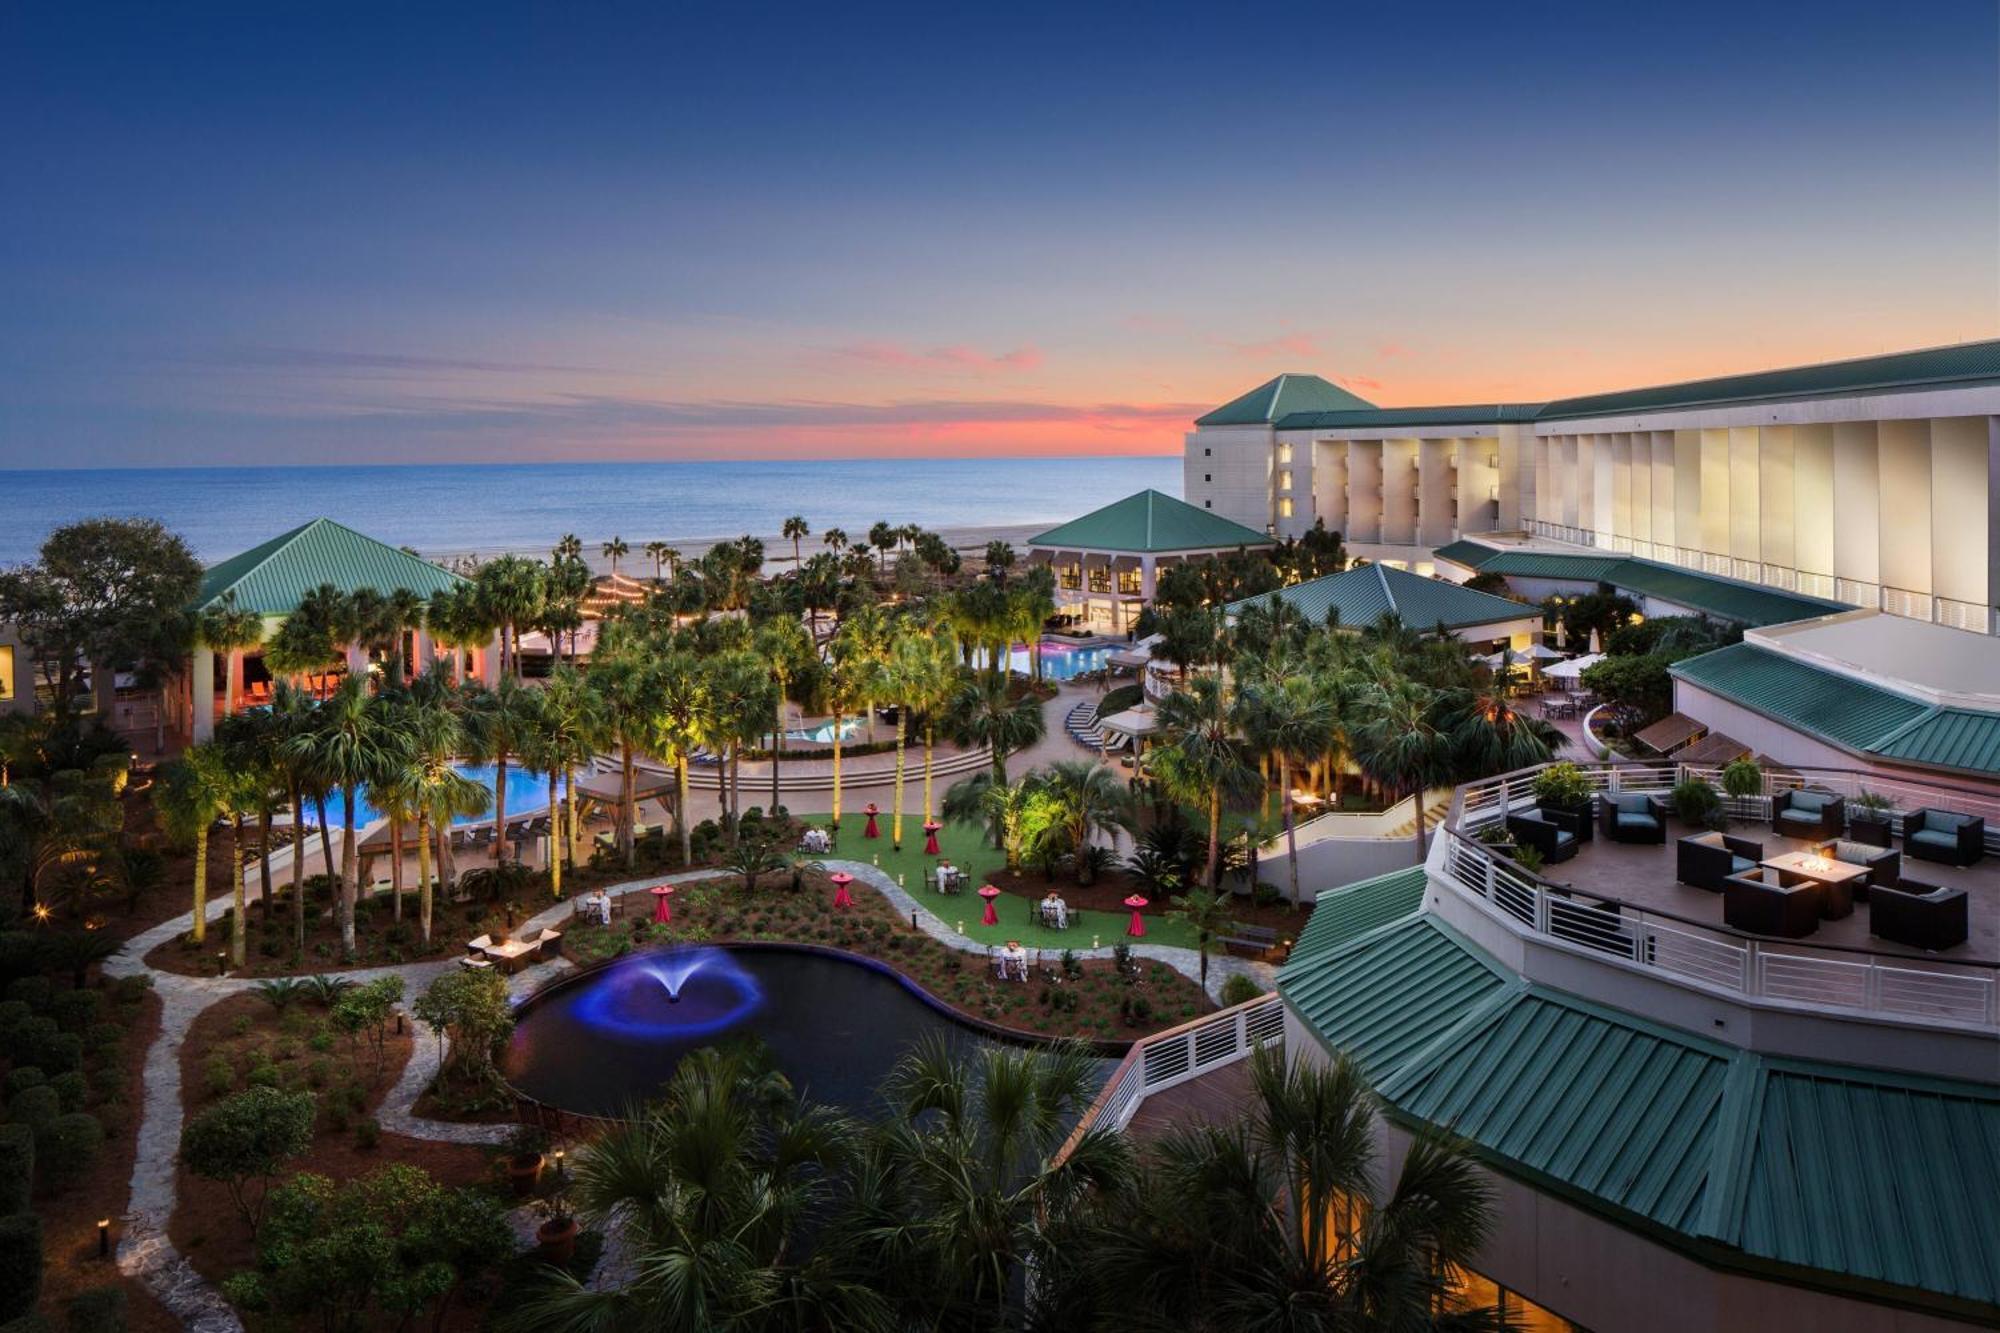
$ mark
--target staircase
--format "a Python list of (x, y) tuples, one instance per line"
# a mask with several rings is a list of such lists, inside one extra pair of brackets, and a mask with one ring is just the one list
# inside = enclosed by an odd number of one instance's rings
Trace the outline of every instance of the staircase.
[[(1426, 794), (1426, 804), (1424, 808), (1424, 825), (1427, 832), (1437, 829), (1444, 817), (1449, 813), (1452, 797), (1452, 789), (1433, 789)], [(1384, 836), (1392, 838), (1412, 838), (1415, 833), (1414, 817), (1400, 822)]]

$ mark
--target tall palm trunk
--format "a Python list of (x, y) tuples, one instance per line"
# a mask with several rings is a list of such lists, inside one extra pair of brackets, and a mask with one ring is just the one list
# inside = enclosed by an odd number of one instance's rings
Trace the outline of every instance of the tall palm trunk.
[(780, 682), (776, 724), (772, 732), (771, 763), (771, 805), (773, 813), (781, 803), (780, 784), (780, 767), (782, 756), (788, 703), (784, 686)]
[(192, 942), (199, 947), (206, 941), (206, 910), (209, 830), (204, 826), (197, 830), (195, 848)]
[(1420, 782), (1412, 793), (1415, 835), (1416, 863), (1422, 863), (1425, 858), (1425, 837), (1426, 833), (1424, 803), (1427, 792), (1424, 786)]
[(933, 724), (927, 716), (924, 733), (924, 776), (923, 799), (924, 823), (930, 823), (934, 817), (933, 794), (933, 741), (934, 737)]
[(271, 907), (272, 889), (271, 862), (271, 835), (273, 820), (273, 811), (266, 802), (259, 811), (259, 854), (260, 888), (262, 911), (267, 924)]
[(398, 922), (402, 921), (403, 873), (403, 819), (399, 816), (392, 816), (390, 823), (392, 899), (392, 919)]
[(558, 775), (551, 771), (549, 779), (548, 799), (549, 835), (547, 859), (553, 897), (559, 901), (562, 897), (562, 858), (560, 854), (562, 837), (559, 801)]
[(231, 967), (238, 969), (243, 967), (247, 959), (247, 861), (244, 855), (244, 825), (241, 813), (233, 815), (231, 850), (232, 912), (230, 947)]
[(732, 742), (729, 752), (730, 787), (728, 824), (732, 846), (740, 842), (741, 800), (741, 742)]
[(431, 876), (430, 831), (428, 813), (420, 809), (418, 817), (418, 835), (417, 842), (419, 885), (419, 914), (420, 936), (424, 945), (428, 946), (431, 940), (433, 909), (433, 897)]
[(691, 822), (688, 817), (690, 796), (689, 762), (684, 749), (676, 755), (677, 810), (676, 815), (684, 868), (691, 866)]
[(837, 705), (833, 711), (833, 777), (831, 815), (830, 821), (834, 835), (837, 837), (841, 822), (842, 800), (842, 734), (844, 717)]
[(340, 868), (340, 927), (343, 958), (351, 961), (356, 954), (355, 912), (358, 895), (358, 873), (355, 832), (355, 783), (347, 782), (343, 790), (343, 831)]
[(303, 882), (303, 855), (305, 844), (302, 791), (296, 782), (290, 788), (292, 811), (292, 846), (291, 887), (295, 962), (301, 959), (304, 951), (305, 921)]
[(903, 814), (907, 719), (908, 708), (900, 703), (897, 708), (896, 737), (895, 791), (892, 806), (892, 849), (900, 852)]
[(1279, 758), (1280, 774), (1280, 784), (1286, 794), (1281, 803), (1281, 811), (1287, 844), (1290, 901), (1295, 909), (1299, 904), (1299, 877), (1296, 832), (1292, 804), (1289, 798), (1290, 770), (1289, 756), (1281, 754)]
[(564, 814), (567, 829), (560, 829), (562, 846), (561, 853), (566, 868), (572, 868), (574, 864), (573, 858), (579, 835), (577, 808), (575, 793), (575, 768), (566, 768), (564, 772), (565, 804)]
[(1209, 805), (1209, 823), (1206, 874), (1207, 886), (1211, 892), (1219, 891), (1220, 846), (1219, 831), (1221, 808), (1221, 789), (1219, 785), (1212, 788)]
[(321, 846), (323, 873), (330, 878), (335, 874), (336, 865), (332, 853), (330, 834), (330, 823), (327, 817), (325, 794), (319, 793), (314, 796), (318, 827), (318, 834)]
[(437, 853), (437, 875), (439, 892), (447, 894), (452, 886), (453, 861), (451, 856), (450, 835), (450, 825), (448, 819), (438, 821), (435, 830)]
[(506, 843), (506, 797), (509, 752), (503, 748), (496, 753), (495, 799), (495, 814), (493, 848), (493, 860), (497, 866), (503, 859)]
[(621, 745), (621, 801), (616, 830), (616, 840), (627, 870), (634, 868), (636, 858), (633, 826), (636, 816), (636, 784), (635, 761), (630, 743)]

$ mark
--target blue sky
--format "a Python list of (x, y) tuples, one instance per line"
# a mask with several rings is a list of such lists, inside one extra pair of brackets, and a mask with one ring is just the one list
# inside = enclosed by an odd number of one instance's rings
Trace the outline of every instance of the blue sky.
[(1190, 415), (1281, 370), (1317, 370), (1382, 403), (1541, 397), (2000, 333), (2000, 152), (1995, 7), (1980, 0), (1917, 5), (1487, 5), (1116, 8), (517, 6), (15, 6), (0, 14), (0, 95), (7, 187), (0, 200), (0, 466), (1173, 451)]

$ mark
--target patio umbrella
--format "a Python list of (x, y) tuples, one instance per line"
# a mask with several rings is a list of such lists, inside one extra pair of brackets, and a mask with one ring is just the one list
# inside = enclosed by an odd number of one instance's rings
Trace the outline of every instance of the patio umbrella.
[(1133, 910), (1126, 934), (1133, 937), (1143, 937), (1146, 933), (1140, 910), (1148, 906), (1149, 900), (1139, 894), (1134, 894), (1123, 900), (1123, 905)]
[(852, 906), (852, 900), (847, 888), (854, 877), (844, 872), (835, 872), (828, 877), (837, 890), (832, 903), (833, 909), (844, 909)]
[(976, 893), (986, 901), (982, 921), (986, 925), (998, 925), (995, 901), (1003, 891), (989, 883), (981, 887)]
[(923, 826), (926, 837), (925, 851), (927, 855), (938, 856), (940, 852), (937, 835), (942, 826), (939, 822), (927, 820)]
[(872, 802), (863, 810), (868, 822), (864, 831), (864, 837), (870, 839), (880, 838), (877, 822), (879, 811), (878, 806)]
[(654, 885), (647, 891), (655, 897), (654, 922), (663, 924), (672, 922), (671, 914), (670, 897), (676, 890), (673, 885)]
[(1563, 653), (1544, 644), (1537, 643), (1530, 646), (1525, 652), (1528, 657), (1544, 661), (1560, 660), (1564, 657)]
[(1579, 679), (1582, 673), (1604, 659), (1602, 654), (1587, 654), (1583, 656), (1562, 661), (1546, 669), (1545, 674), (1554, 679), (1573, 680)]
[(1590, 634), (1588, 644), (1588, 652), (1593, 655), (1602, 653), (1599, 630), (1593, 628)]

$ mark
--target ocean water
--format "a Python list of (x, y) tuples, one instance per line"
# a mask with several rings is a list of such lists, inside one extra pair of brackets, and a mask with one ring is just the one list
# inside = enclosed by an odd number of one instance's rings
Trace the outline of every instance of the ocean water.
[(1182, 461), (1176, 456), (1067, 458), (897, 459), (782, 461), (0, 471), (0, 565), (29, 560), (50, 529), (84, 517), (154, 516), (181, 534), (204, 561), (217, 561), (318, 516), (329, 517), (382, 540), (433, 555), (546, 552), (564, 533), (576, 533), (595, 556), (597, 543), (618, 535), (632, 547), (624, 567), (642, 568), (644, 544), (754, 534), (771, 542), (785, 517), (802, 513), (814, 529), (807, 550), (819, 550), (818, 533), (837, 526), (859, 541), (876, 520), (939, 529), (1065, 521), (1145, 487), (1180, 495)]

